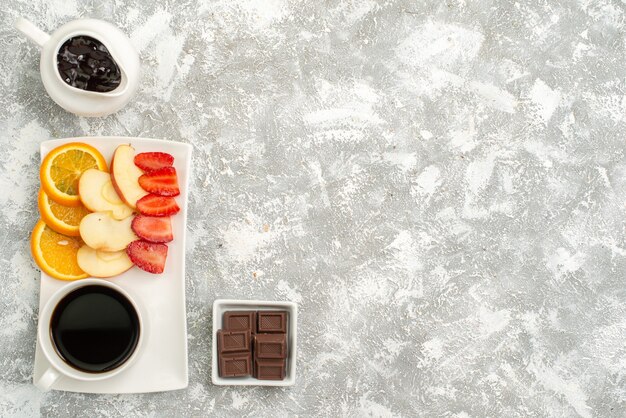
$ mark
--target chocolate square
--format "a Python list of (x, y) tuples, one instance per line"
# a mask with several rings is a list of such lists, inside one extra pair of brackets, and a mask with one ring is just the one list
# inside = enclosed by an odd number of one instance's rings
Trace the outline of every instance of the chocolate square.
[(251, 374), (251, 356), (250, 352), (245, 352), (241, 353), (225, 353), (219, 355), (219, 377), (236, 377), (247, 376)]
[(257, 315), (256, 311), (226, 311), (223, 316), (223, 328), (226, 330), (249, 330), (253, 334), (257, 332)]
[(254, 348), (255, 358), (263, 358), (284, 359), (287, 355), (287, 351), (286, 334), (257, 334), (254, 339)]
[(254, 377), (260, 380), (283, 380), (285, 376), (286, 372), (285, 361), (284, 359), (256, 359), (254, 365)]
[(257, 314), (257, 333), (286, 333), (287, 327), (287, 311), (259, 311)]
[(249, 351), (251, 350), (251, 336), (249, 330), (232, 331), (222, 330), (218, 330), (217, 334), (218, 342), (218, 350), (222, 353)]

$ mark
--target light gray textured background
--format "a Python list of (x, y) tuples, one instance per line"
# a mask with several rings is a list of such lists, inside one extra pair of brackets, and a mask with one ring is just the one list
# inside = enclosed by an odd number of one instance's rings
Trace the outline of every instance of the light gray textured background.
[[(0, 279), (0, 416), (280, 416), (284, 415), (357, 416), (538, 417), (551, 416), (624, 417), (626, 409), (626, 255), (625, 224), (626, 173), (624, 132), (626, 107), (624, 62), (626, 2), (615, 0), (496, 1), (323, 1), (253, 0), (106, 2), (2, 0), (0, 28), (1, 254)], [(110, 396), (39, 392), (31, 385), (37, 316), (38, 272), (29, 256), (28, 235), (38, 216), (36, 207), (38, 144), (44, 139), (82, 135), (124, 135), (154, 137), (192, 143), (194, 152), (187, 281), (190, 382), (188, 390), (144, 395)], [(46, 96), (38, 74), (38, 49), (12, 29), (11, 22), (22, 14), (49, 31), (76, 17), (95, 17), (112, 21), (129, 34), (141, 54), (144, 75), (137, 98), (118, 114), (102, 119), (81, 119), (63, 111)], [(299, 379), (293, 389), (225, 388), (210, 384), (210, 306), (216, 297), (287, 299), (300, 303)]]

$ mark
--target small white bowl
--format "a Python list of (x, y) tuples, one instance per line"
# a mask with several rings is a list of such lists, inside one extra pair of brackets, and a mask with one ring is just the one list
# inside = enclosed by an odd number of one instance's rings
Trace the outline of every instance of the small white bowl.
[[(251, 386), (294, 386), (296, 377), (297, 333), (297, 304), (292, 302), (246, 300), (219, 299), (214, 301), (213, 308), (212, 353), (212, 382), (216, 385)], [(218, 370), (217, 331), (223, 327), (223, 314), (227, 311), (247, 311), (249, 310), (275, 310), (273, 311), (283, 310), (288, 312), (287, 337), (288, 351), (286, 369), (286, 377), (282, 380), (260, 380), (251, 376), (241, 377), (231, 377), (225, 378), (219, 377)]]
[[(24, 18), (19, 18), (15, 23), (15, 27), (27, 36), (41, 47), (40, 70), (43, 84), (50, 97), (58, 104), (66, 110), (79, 116), (96, 117), (102, 117), (113, 113), (124, 107), (134, 95), (139, 85), (140, 71), (140, 61), (139, 56), (128, 37), (118, 28), (107, 22), (95, 19), (81, 19), (68, 22), (49, 35)], [(89, 36), (96, 39), (104, 45), (120, 69), (122, 76), (120, 86), (109, 92), (97, 92), (79, 89), (66, 84), (59, 74), (57, 66), (57, 54), (64, 42), (77, 35)]]

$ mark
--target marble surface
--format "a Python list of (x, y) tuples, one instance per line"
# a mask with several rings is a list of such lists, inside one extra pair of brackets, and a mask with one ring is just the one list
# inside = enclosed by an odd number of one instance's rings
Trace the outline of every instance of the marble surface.
[[(0, 287), (0, 416), (281, 416), (620, 417), (626, 409), (626, 247), (624, 219), (626, 194), (625, 3), (617, 0), (539, 1), (458, 0), (404, 1), (339, 1), (251, 0), (106, 2), (1, 0), (0, 125), (1, 244)], [(29, 255), (29, 233), (38, 217), (36, 205), (38, 145), (44, 139), (83, 135), (121, 135), (155, 137), (190, 143), (194, 148), (194, 170), (190, 205), (187, 285), (190, 381), (188, 389), (169, 393), (115, 396), (40, 392), (31, 385), (37, 316), (38, 272)], [(16, 17), (24, 15), (48, 31), (79, 16), (111, 20), (129, 34), (142, 57), (143, 77), (138, 95), (127, 108), (108, 118), (86, 119), (67, 114), (46, 96), (38, 72), (38, 49), (10, 27)], [(289, 389), (215, 387), (210, 383), (211, 303), (217, 297), (295, 300), (300, 306), (297, 386)]]

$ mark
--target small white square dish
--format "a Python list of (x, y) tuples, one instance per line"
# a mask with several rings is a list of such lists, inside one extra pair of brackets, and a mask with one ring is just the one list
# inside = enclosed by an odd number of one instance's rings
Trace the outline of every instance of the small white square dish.
[[(296, 378), (297, 336), (297, 304), (293, 302), (248, 300), (219, 299), (214, 301), (213, 306), (212, 355), (212, 382), (216, 385), (247, 386), (294, 386)], [(219, 376), (218, 365), (217, 331), (223, 327), (223, 318), (224, 312), (231, 311), (285, 311), (288, 313), (287, 326), (287, 351), (286, 374), (284, 380), (260, 380), (251, 376), (241, 377), (230, 377), (224, 378)]]
[[(176, 197), (181, 212), (172, 217), (173, 242), (168, 243), (168, 254), (164, 272), (159, 275), (150, 274), (135, 267), (120, 275), (106, 280), (116, 284), (133, 297), (144, 315), (145, 336), (143, 346), (132, 366), (107, 379), (94, 381), (83, 381), (63, 376), (54, 382), (51, 389), (75, 392), (94, 393), (143, 393), (184, 389), (188, 384), (187, 334), (186, 323), (185, 290), (185, 243), (188, 194), (192, 147), (187, 144), (169, 141), (144, 138), (118, 137), (79, 137), (45, 141), (40, 146), (42, 159), (54, 148), (69, 142), (83, 142), (93, 146), (101, 152), (109, 163), (117, 145), (131, 144), (137, 153), (156, 151), (168, 153), (173, 156), (180, 187), (180, 195)], [(69, 283), (54, 279), (42, 272), (40, 287), (40, 311), (55, 292)], [(38, 381), (49, 366), (38, 341), (36, 349), (33, 381)]]

